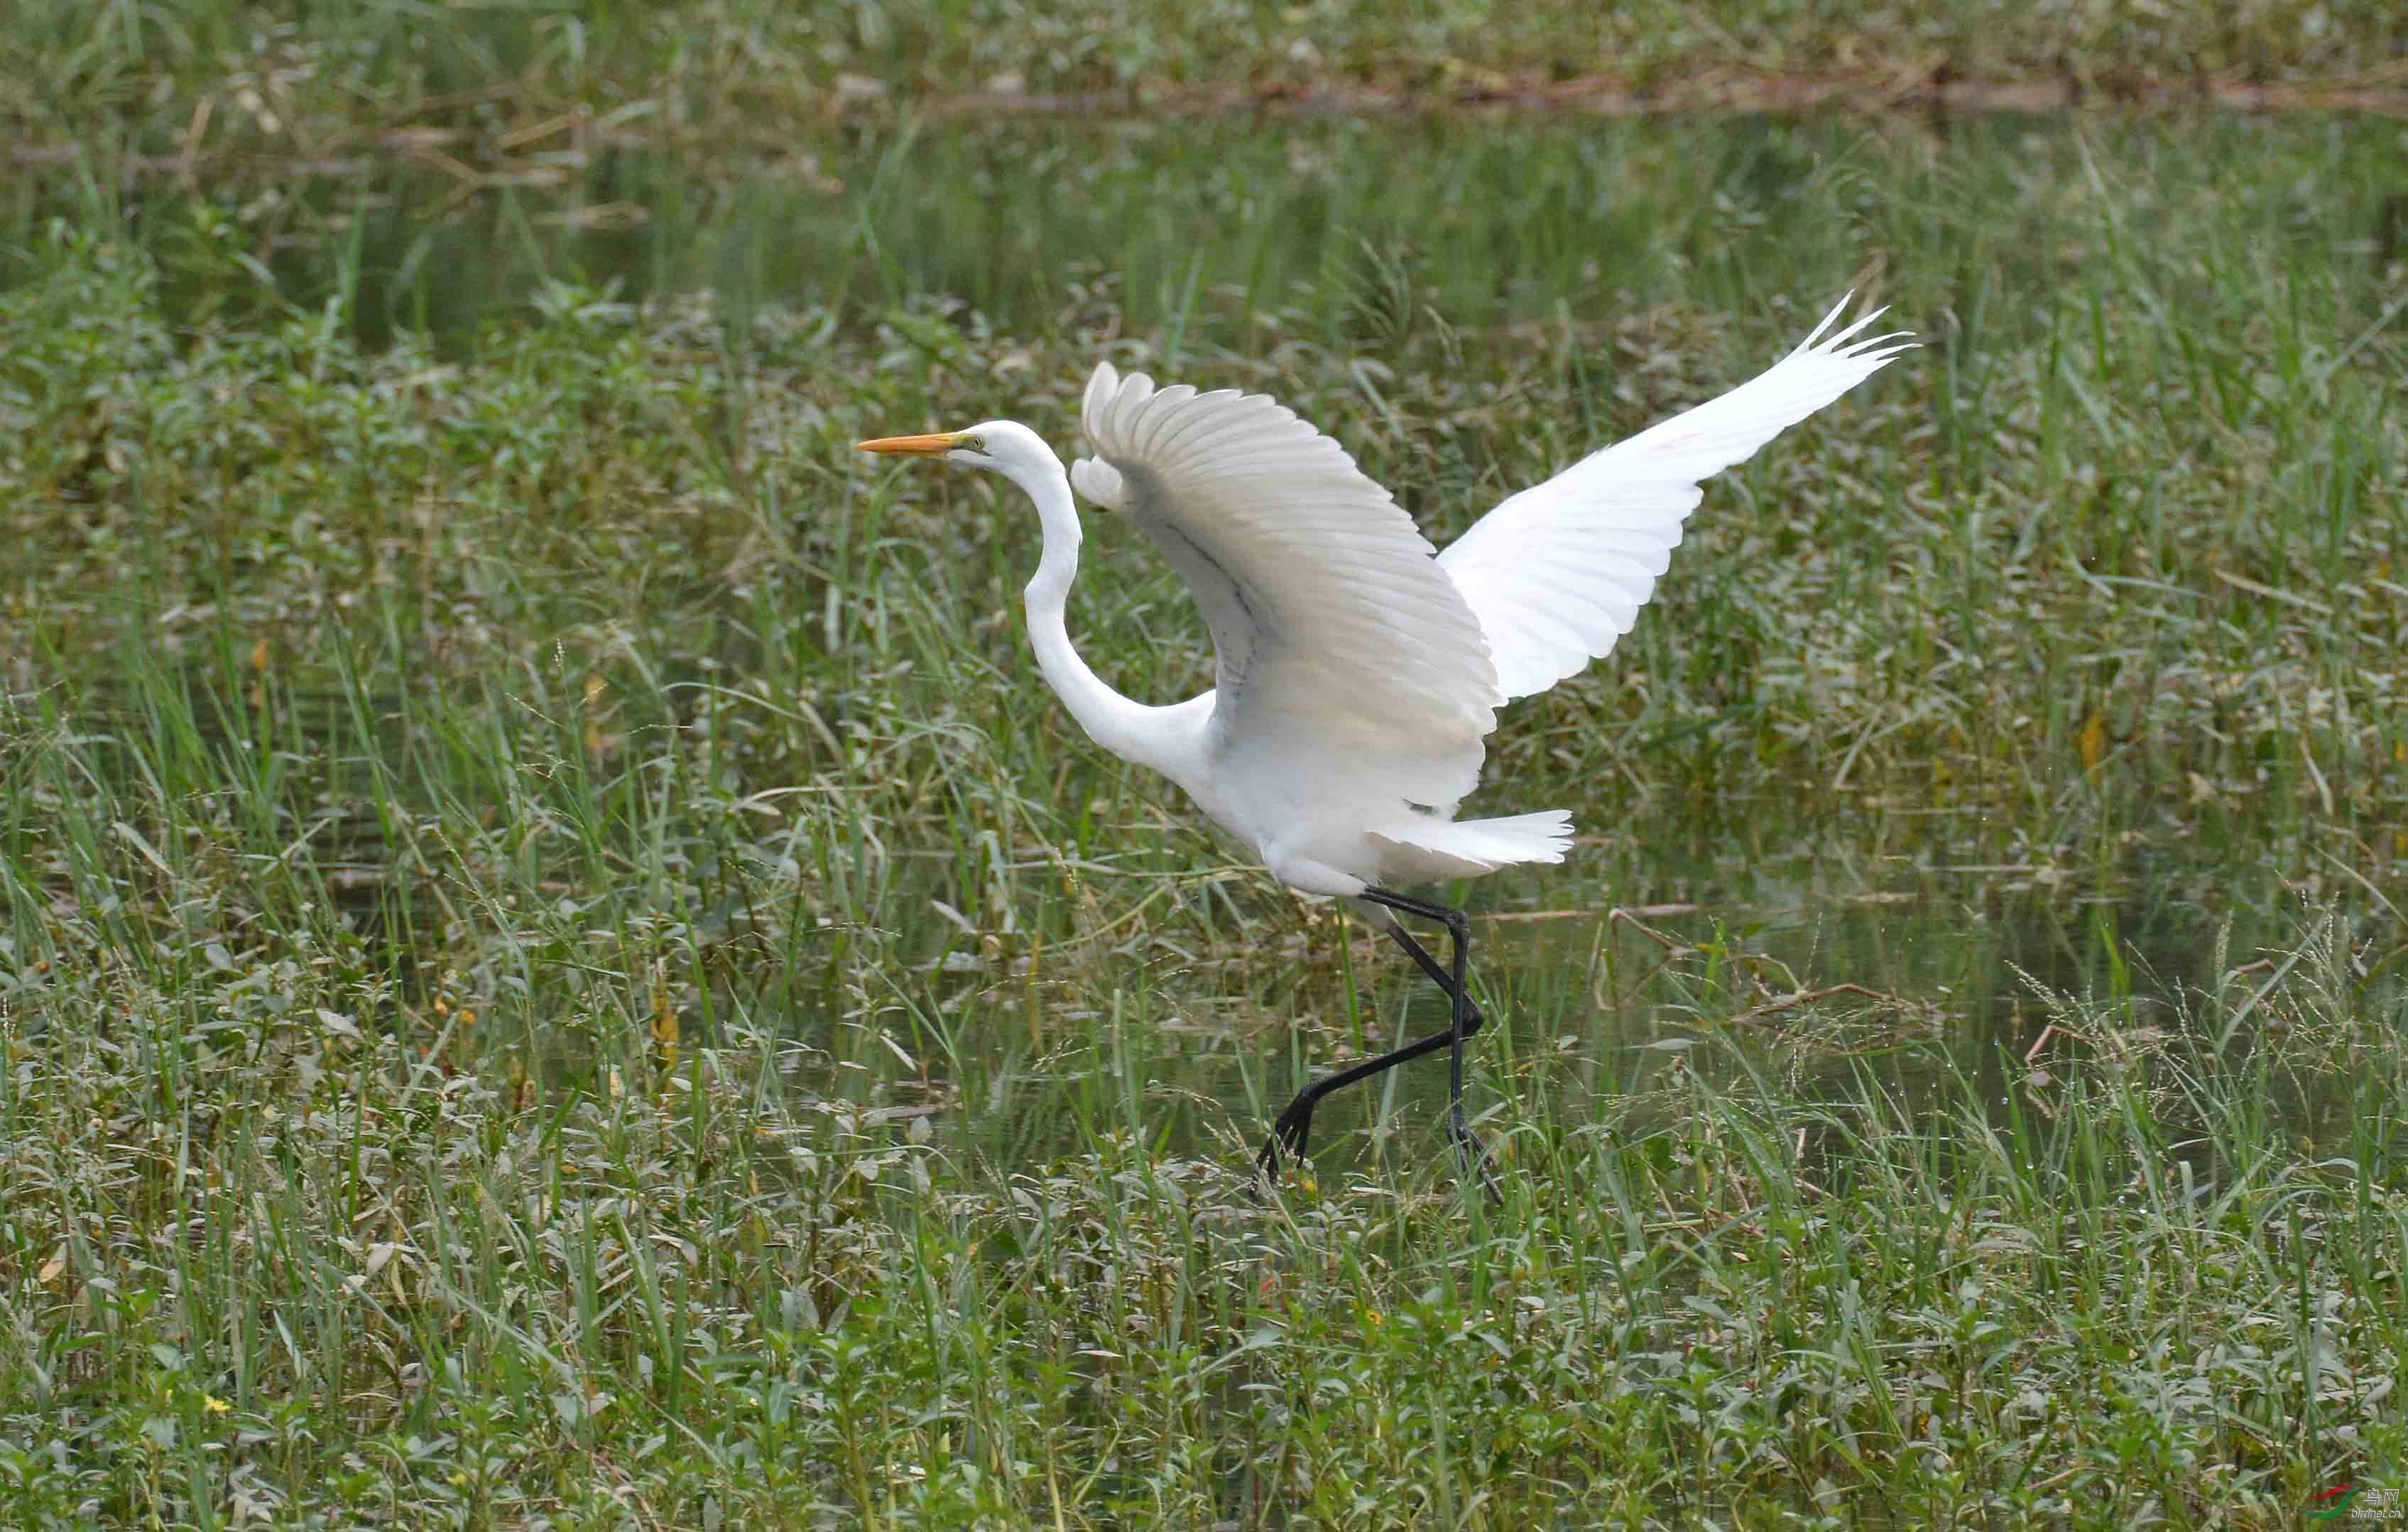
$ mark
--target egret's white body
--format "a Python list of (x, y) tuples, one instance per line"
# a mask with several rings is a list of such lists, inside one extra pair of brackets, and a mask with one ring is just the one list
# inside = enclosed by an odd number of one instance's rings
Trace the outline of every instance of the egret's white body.
[[(1315, 1104), (1332, 1091), (1443, 1047), (1452, 1049), (1450, 1133), (1474, 1167), (1487, 1161), (1463, 1113), (1463, 1045), (1484, 1021), (1468, 990), (1469, 925), (1462, 911), (1401, 895), (1388, 886), (1475, 876), (1514, 864), (1561, 862), (1572, 832), (1564, 809), (1458, 821), (1456, 807), (1476, 784), (1499, 707), (1547, 688), (1609, 652), (1650, 597), (1709, 476), (1745, 460), (1775, 436), (1862, 381), (1911, 344), (1899, 335), (1858, 339), (1878, 310), (1827, 336), (1847, 306), (1844, 299), (1794, 351), (1757, 378), (1507, 498), (1441, 553), (1340, 445), (1266, 396), (1168, 387), (1098, 365), (1085, 391), (1082, 425), (1094, 451), (1068, 469), (1033, 430), (995, 421), (960, 432), (866, 441), (867, 451), (945, 457), (1000, 472), (1030, 494), (1043, 521), (1041, 561), (1024, 595), (1040, 671), (1083, 730), (1105, 750), (1167, 776), (1284, 883), (1308, 895), (1354, 898), (1376, 915), (1452, 1002), (1450, 1029), (1308, 1083), (1281, 1116), (1260, 1159), (1266, 1173), (1306, 1147)], [(1217, 654), (1215, 689), (1174, 706), (1141, 705), (1102, 683), (1071, 645), (1064, 617), (1082, 537), (1073, 492), (1130, 517), (1156, 540), (1200, 606)], [(1397, 920), (1399, 913), (1447, 923), (1452, 964), (1440, 965)]]
[[(1312, 895), (1358, 895), (1366, 887), (1470, 877), (1517, 863), (1559, 863), (1572, 830), (1564, 809), (1458, 821), (1455, 809), (1476, 784), (1498, 708), (1578, 672), (1629, 631), (1703, 494), (1698, 485), (1869, 377), (1907, 346), (1898, 335), (1856, 339), (1879, 310), (1829, 336), (1845, 299), (1805, 342), (1757, 378), (1507, 498), (1441, 553), (1340, 445), (1266, 396), (1166, 387), (1099, 364), (1085, 392), (1082, 425), (1094, 451), (1068, 470), (1037, 433), (1010, 421), (867, 445), (974, 464), (1002, 473), (1032, 496), (1042, 519), (1042, 560), (1025, 593), (1026, 616), (1041, 673), (1085, 732), (1105, 750), (1167, 776), (1284, 883)], [(1217, 654), (1215, 689), (1173, 706), (1145, 706), (1106, 686), (1072, 647), (1063, 617), (1082, 537), (1073, 493), (1126, 514), (1156, 540), (1200, 606)]]

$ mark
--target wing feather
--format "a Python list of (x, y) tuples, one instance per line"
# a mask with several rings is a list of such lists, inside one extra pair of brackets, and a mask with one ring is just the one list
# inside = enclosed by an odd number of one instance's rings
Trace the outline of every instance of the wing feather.
[(1689, 517), (1702, 499), (1701, 480), (1746, 459), (1789, 426), (1832, 402), (1914, 345), (1902, 333), (1857, 338), (1885, 311), (1876, 308), (1826, 337), (1850, 303), (1845, 297), (1784, 360), (1740, 387), (1592, 455), (1545, 481), (1505, 499), (1438, 557), (1487, 638), (1500, 690), (1509, 699), (1543, 691), (1609, 652), (1651, 596)]
[(1197, 598), (1215, 645), (1218, 682), (1211, 726), (1226, 749), (1295, 749), (1379, 761), (1384, 780), (1419, 802), (1450, 805), (1472, 786), (1501, 695), (1478, 620), (1407, 513), (1333, 440), (1266, 396), (1156, 386), (1142, 373), (1122, 377), (1107, 363), (1093, 374), (1082, 405), (1082, 428), (1096, 453), (1072, 465), (1072, 483), (1092, 501), (1123, 511), (1152, 536)]

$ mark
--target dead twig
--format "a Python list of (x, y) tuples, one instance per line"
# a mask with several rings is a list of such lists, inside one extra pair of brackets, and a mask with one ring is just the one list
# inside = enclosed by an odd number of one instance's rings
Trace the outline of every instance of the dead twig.
[[(1607, 911), (1607, 924), (1627, 923), (1669, 952), (1682, 952), (1685, 944), (1643, 923), (1631, 910), (1616, 906)], [(1653, 914), (1662, 912), (1688, 912), (1682, 907), (1643, 907), (1646, 912)]]
[(1801, 990), (1733, 1016), (1729, 1019), (1733, 1024), (1762, 1024), (1764, 1018), (1804, 1005), (1817, 1002), (1840, 995), (1852, 994), (1878, 1002), (1903, 1004), (1899, 996), (1853, 982), (1844, 982), (1813, 990)]

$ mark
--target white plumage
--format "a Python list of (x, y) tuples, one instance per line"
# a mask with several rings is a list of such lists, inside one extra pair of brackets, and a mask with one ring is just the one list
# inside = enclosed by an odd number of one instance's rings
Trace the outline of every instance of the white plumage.
[(1236, 750), (1282, 731), (1311, 737), (1323, 754), (1341, 748), (1379, 754), (1407, 795), (1453, 802), (1476, 783), (1481, 739), (1495, 727), (1498, 682), (1477, 622), (1409, 516), (1337, 443), (1266, 396), (1154, 387), (1142, 373), (1123, 379), (1108, 363), (1097, 365), (1086, 391), (1082, 424), (1097, 455), (1074, 462), (1070, 482), (1092, 502), (1126, 514), (1158, 543), (1202, 609), (1217, 656), (1213, 735), (1220, 750)]
[[(1832, 334), (1845, 299), (1802, 344), (1757, 378), (1509, 497), (1440, 554), (1386, 491), (1363, 474), (1341, 446), (1266, 396), (1169, 387), (1099, 364), (1084, 394), (1082, 427), (1094, 451), (1067, 473), (1042, 439), (1017, 422), (991, 422), (965, 432), (865, 443), (875, 450), (945, 456), (998, 470), (1030, 493), (1045, 523), (1044, 556), (1026, 594), (1032, 640), (1046, 678), (1091, 737), (1118, 754), (1167, 774), (1283, 881), (1310, 895), (1348, 896), (1375, 885), (1472, 876), (1519, 862), (1560, 862), (1571, 832), (1563, 809), (1458, 822), (1456, 805), (1476, 784), (1498, 708), (1577, 672), (1629, 631), (1701, 497), (1700, 483), (1869, 377), (1912, 343), (1897, 334), (1859, 339), (1880, 309)], [(1180, 705), (1148, 708), (1105, 687), (1071, 648), (1062, 618), (1081, 537), (1071, 487), (1099, 506), (1125, 513), (1158, 543), (1200, 606), (1217, 654), (1216, 689)]]
[(1507, 699), (1541, 693), (1605, 654), (1633, 625), (1702, 496), (1701, 480), (1748, 459), (1780, 432), (1829, 404), (1913, 344), (1897, 334), (1856, 339), (1885, 310), (1875, 309), (1825, 338), (1848, 304), (1844, 298), (1785, 359), (1744, 384), (1591, 456), (1502, 502), (1437, 558), (1479, 620)]

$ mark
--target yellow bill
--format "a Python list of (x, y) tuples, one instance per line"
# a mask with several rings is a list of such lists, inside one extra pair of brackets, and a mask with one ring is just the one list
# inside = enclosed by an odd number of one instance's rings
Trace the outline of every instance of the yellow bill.
[(966, 433), (954, 432), (894, 437), (859, 441), (856, 445), (858, 450), (877, 453), (922, 456), (941, 456), (958, 446)]

